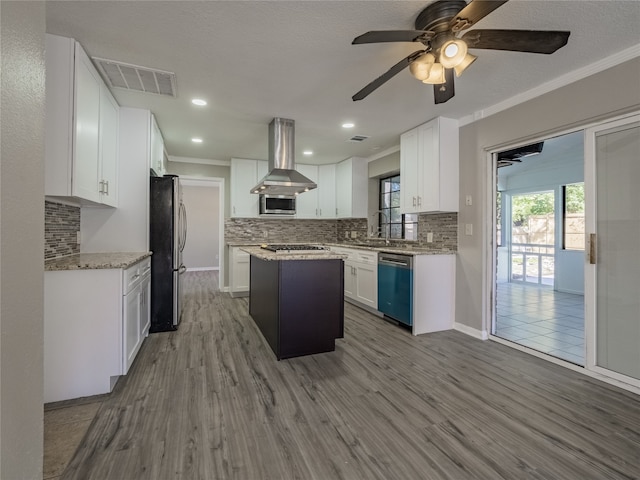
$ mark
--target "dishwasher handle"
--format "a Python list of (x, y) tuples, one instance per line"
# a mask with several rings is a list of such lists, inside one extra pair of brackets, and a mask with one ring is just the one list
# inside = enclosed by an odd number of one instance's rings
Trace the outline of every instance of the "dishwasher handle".
[(391, 254), (379, 253), (378, 263), (382, 265), (389, 265), (402, 268), (412, 269), (412, 256), (395, 254)]

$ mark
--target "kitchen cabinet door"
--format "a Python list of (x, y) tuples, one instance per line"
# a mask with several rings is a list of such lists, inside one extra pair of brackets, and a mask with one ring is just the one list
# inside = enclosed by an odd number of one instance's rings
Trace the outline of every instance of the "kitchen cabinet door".
[(356, 299), (356, 291), (357, 287), (356, 282), (356, 268), (354, 263), (348, 260), (344, 260), (344, 296), (352, 299)]
[(317, 184), (318, 188), (302, 193), (296, 197), (296, 218), (309, 219), (314, 219), (319, 216), (318, 195), (321, 185), (319, 182), (318, 171), (318, 166), (314, 165), (297, 164), (296, 167), (297, 171)]
[(231, 161), (231, 217), (236, 218), (255, 218), (259, 216), (259, 195), (249, 192), (267, 173), (267, 161), (244, 159), (239, 159), (233, 158)]
[(229, 290), (232, 297), (244, 296), (248, 295), (250, 288), (250, 255), (246, 252), (242, 251), (240, 247), (230, 247), (230, 251), (231, 267), (229, 275)]
[(91, 201), (100, 202), (101, 198), (99, 183), (100, 181), (99, 148), (101, 80), (90, 60), (78, 43), (75, 43), (75, 143), (73, 151), (72, 188), (72, 195)]
[(150, 308), (151, 288), (150, 265), (149, 263), (147, 273), (143, 274), (143, 278), (140, 285), (141, 292), (140, 305), (139, 332), (141, 341), (148, 336), (150, 325)]
[(140, 345), (141, 340), (140, 331), (141, 308), (142, 302), (142, 294), (141, 287), (139, 284), (124, 297), (123, 328), (123, 349), (124, 353), (123, 364), (123, 373), (126, 374), (134, 360)]
[(336, 164), (318, 165), (318, 218), (336, 218)]
[(336, 214), (337, 218), (367, 218), (368, 196), (368, 163), (366, 158), (352, 157), (337, 164), (336, 169)]
[(114, 207), (118, 207), (118, 141), (119, 119), (119, 106), (105, 85), (101, 85), (101, 90), (100, 107), (100, 177), (99, 186), (101, 203)]
[(151, 115), (151, 168), (155, 171), (158, 176), (163, 176), (166, 172), (164, 158), (164, 140), (154, 115)]
[(377, 296), (378, 294), (378, 257), (377, 252), (359, 250), (361, 251), (356, 251), (357, 261), (354, 265), (355, 269), (355, 300), (367, 306), (377, 310), (378, 306)]
[(419, 210), (417, 205), (418, 189), (418, 157), (419, 153), (418, 142), (418, 129), (416, 128), (401, 135), (400, 140), (401, 149), (400, 154), (401, 171), (400, 206), (401, 212), (406, 213), (417, 213)]

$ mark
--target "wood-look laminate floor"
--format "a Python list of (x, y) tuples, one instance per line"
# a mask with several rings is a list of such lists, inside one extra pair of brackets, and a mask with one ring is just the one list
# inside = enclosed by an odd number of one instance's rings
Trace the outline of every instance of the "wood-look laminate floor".
[(347, 304), (345, 310), (345, 337), (333, 352), (278, 362), (248, 315), (248, 301), (217, 292), (217, 276), (206, 271), (186, 274), (186, 311), (178, 332), (153, 334), (146, 340), (128, 376), (119, 381), (113, 393), (105, 400), (78, 450), (61, 479), (208, 479), (260, 480), (265, 479), (396, 479), (403, 480), (420, 479), (630, 479), (640, 477), (640, 397), (494, 342), (483, 342), (454, 331), (412, 337), (407, 331)]

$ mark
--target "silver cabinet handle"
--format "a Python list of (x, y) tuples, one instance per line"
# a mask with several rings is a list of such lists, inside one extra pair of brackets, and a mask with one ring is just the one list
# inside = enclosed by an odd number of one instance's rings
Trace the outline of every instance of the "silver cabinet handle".
[(104, 181), (100, 180), (99, 183), (99, 190), (98, 190), (100, 194), (103, 194), (104, 192)]
[(417, 199), (418, 206), (421, 206), (421, 196), (418, 196), (417, 198), (418, 200)]
[(104, 191), (103, 193), (108, 196), (109, 194), (109, 181), (105, 181), (103, 182), (104, 186)]
[(416, 205), (417, 207), (416, 202), (416, 197), (414, 197), (416, 196), (412, 197), (413, 203), (414, 208)]

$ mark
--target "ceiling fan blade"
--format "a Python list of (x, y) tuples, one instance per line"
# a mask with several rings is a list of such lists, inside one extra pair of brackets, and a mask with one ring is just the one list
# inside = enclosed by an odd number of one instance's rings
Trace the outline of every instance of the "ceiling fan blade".
[(509, 0), (473, 0), (457, 14), (456, 14), (449, 24), (452, 31), (457, 32), (469, 28), (474, 25), (480, 20), (508, 1)]
[(389, 69), (388, 71), (371, 82), (355, 94), (352, 98), (353, 101), (357, 101), (363, 99), (390, 79), (412, 63), (412, 62), (425, 51), (419, 49), (400, 61)]
[(455, 95), (454, 78), (454, 69), (445, 69), (445, 75), (446, 83), (437, 85), (434, 85), (434, 103), (437, 104), (444, 103), (451, 99)]
[(547, 54), (551, 54), (567, 44), (571, 32), (565, 31), (501, 30), (485, 30), (479, 29), (468, 32), (461, 37), (467, 44), (468, 48), (501, 50)]
[(434, 32), (419, 30), (388, 30), (384, 31), (369, 31), (355, 38), (352, 42), (353, 44), (381, 43), (386, 42), (419, 42), (423, 40), (427, 41), (432, 38), (435, 34)]

